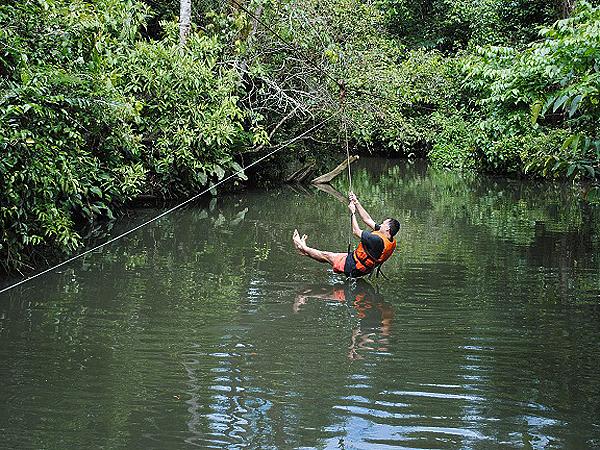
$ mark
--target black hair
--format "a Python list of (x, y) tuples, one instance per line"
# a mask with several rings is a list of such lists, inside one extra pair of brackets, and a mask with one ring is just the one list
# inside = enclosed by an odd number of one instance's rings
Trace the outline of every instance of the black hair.
[(389, 227), (390, 225), (390, 230), (389, 230), (392, 237), (396, 235), (400, 228), (400, 223), (395, 219), (391, 218), (387, 218), (385, 219), (390, 221)]

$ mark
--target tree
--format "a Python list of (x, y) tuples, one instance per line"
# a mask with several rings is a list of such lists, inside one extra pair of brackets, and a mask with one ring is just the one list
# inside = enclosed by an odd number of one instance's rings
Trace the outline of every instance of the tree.
[(187, 39), (191, 26), (191, 0), (180, 0), (180, 21), (179, 25), (180, 35), (180, 42), (181, 46), (185, 46)]
[(567, 18), (573, 11), (576, 5), (576, 0), (561, 0), (560, 3), (560, 7), (562, 18)]

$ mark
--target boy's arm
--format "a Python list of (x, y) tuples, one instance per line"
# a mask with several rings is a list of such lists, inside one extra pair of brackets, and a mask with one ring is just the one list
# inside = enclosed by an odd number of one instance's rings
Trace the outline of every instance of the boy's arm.
[(352, 233), (356, 236), (360, 238), (362, 234), (362, 231), (359, 226), (356, 218), (355, 211), (356, 213), (356, 208), (355, 204), (351, 202), (352, 203), (349, 203), (348, 207), (351, 213), (352, 231)]
[(349, 196), (352, 203), (356, 206), (356, 210), (363, 221), (370, 228), (374, 231), (376, 223), (369, 214), (360, 203), (356, 196), (352, 191)]

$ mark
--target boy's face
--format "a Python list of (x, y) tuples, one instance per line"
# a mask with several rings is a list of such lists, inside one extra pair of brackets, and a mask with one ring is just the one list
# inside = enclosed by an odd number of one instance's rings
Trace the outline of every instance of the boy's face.
[(390, 219), (385, 219), (380, 226), (380, 231), (390, 232)]

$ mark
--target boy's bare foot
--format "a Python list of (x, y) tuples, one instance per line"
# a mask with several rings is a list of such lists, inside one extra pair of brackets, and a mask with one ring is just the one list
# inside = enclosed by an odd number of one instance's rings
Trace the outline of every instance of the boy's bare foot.
[(300, 240), (302, 244), (303, 248), (307, 247), (306, 240), (308, 236), (305, 233), (300, 239)]
[(305, 255), (304, 248), (303, 248), (305, 244), (299, 234), (297, 230), (298, 229), (295, 229), (293, 235), (293, 242), (297, 252), (302, 255)]

